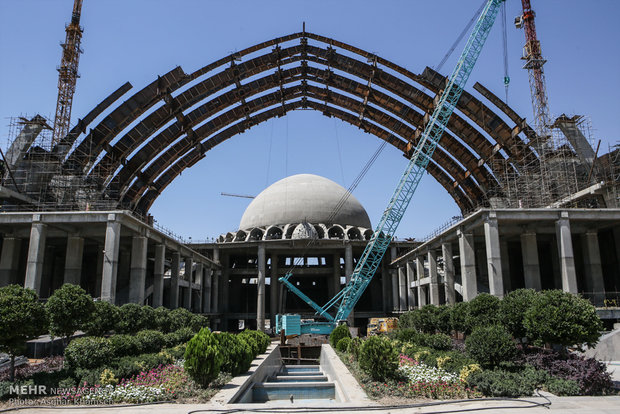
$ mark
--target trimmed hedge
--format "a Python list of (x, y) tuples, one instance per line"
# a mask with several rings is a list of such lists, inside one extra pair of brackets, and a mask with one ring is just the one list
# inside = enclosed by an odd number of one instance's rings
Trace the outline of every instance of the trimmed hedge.
[(465, 317), (465, 321), (466, 333), (472, 333), (476, 328), (486, 326), (498, 324), (500, 322), (499, 317), (499, 313), (500, 299), (487, 293), (481, 293), (472, 300), (468, 302), (467, 313)]
[(466, 340), (465, 344), (467, 354), (482, 365), (488, 367), (496, 366), (501, 362), (512, 360), (516, 356), (517, 350), (516, 345), (505, 327), (501, 325), (494, 325), (490, 326), (484, 326), (476, 328)]
[(114, 355), (108, 339), (97, 337), (83, 337), (72, 340), (65, 350), (65, 361), (70, 368), (75, 369), (81, 368), (84, 369), (90, 369), (99, 367), (109, 362)]

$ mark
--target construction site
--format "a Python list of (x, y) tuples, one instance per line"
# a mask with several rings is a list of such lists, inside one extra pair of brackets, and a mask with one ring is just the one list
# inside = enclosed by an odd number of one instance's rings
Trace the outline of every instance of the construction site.
[[(149, 209), (183, 171), (209, 156), (210, 149), (260, 124), (298, 110), (313, 110), (373, 135), (397, 149), (407, 159), (414, 157), (451, 78), (429, 67), (417, 74), (356, 45), (304, 30), (251, 45), (187, 74), (180, 65), (136, 89), (127, 81), (88, 112), (71, 117), (73, 96), (79, 96), (78, 65), (82, 52), (81, 0), (75, 0), (58, 69), (58, 97), (54, 120), (39, 116), (11, 118), (7, 148), (2, 151), (0, 285), (15, 283), (35, 289), (44, 299), (65, 282), (80, 284), (94, 297), (120, 304), (129, 302), (185, 308), (210, 315), (213, 329), (236, 330), (243, 326), (272, 331), (278, 314), (295, 313), (305, 318), (316, 318), (315, 310), (278, 280), (296, 268), (292, 281), (314, 301), (325, 302), (350, 286), (351, 276), (364, 266), (367, 244), (393, 232), (373, 227), (364, 207), (350, 195), (363, 175), (348, 189), (317, 175), (285, 177), (254, 198), (238, 225), (210, 242), (192, 242), (157, 225)], [(534, 117), (526, 116), (475, 80), (463, 90), (426, 161), (425, 170), (445, 189), (461, 212), (428, 237), (385, 238), (373, 270), (346, 317), (352, 326), (365, 328), (368, 318), (398, 314), (423, 305), (467, 301), (484, 291), (500, 297), (516, 288), (561, 289), (588, 297), (610, 323), (620, 316), (620, 147), (599, 144), (587, 115), (550, 115), (543, 68), (545, 64), (528, 0), (523, 2), (524, 10), (514, 24), (525, 33), (522, 66), (528, 71)]]

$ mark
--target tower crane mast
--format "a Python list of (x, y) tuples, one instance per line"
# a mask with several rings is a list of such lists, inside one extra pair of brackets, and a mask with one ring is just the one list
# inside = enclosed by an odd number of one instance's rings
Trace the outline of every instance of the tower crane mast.
[[(286, 334), (301, 333), (316, 333), (323, 334), (330, 333), (336, 324), (346, 320), (370, 283), (401, 221), (415, 191), (429, 163), (452, 114), (456, 107), (468, 79), (475, 65), (501, 6), (504, 0), (488, 0), (450, 77), (446, 79), (445, 87), (438, 100), (435, 108), (416, 146), (393, 194), (372, 236), (360, 258), (346, 286), (327, 303), (322, 307), (315, 303), (289, 280), (292, 275), (290, 271), (283, 277), (278, 280), (314, 309), (322, 317), (328, 322), (300, 323), (299, 315), (294, 318), (278, 315), (276, 319), (277, 330), (283, 327), (287, 331), (288, 319), (298, 332), (286, 332)], [(335, 317), (327, 312), (334, 307), (336, 311)]]
[(545, 77), (543, 67), (547, 61), (543, 58), (541, 50), (540, 42), (537, 37), (535, 22), (535, 13), (532, 9), (530, 0), (521, 0), (522, 6), (523, 14), (515, 18), (515, 27), (524, 29), (526, 42), (523, 49), (523, 54), (522, 58), (525, 62), (523, 68), (528, 70), (531, 95), (534, 117), (536, 131), (541, 139), (545, 140), (550, 134), (550, 127), (551, 123), (549, 111)]
[(83, 51), (80, 46), (83, 29), (80, 24), (81, 11), (83, 0), (74, 0), (72, 16), (70, 23), (66, 25), (66, 37), (65, 42), (61, 44), (62, 50), (61, 64), (57, 69), (59, 73), (58, 88), (58, 95), (54, 123), (52, 142), (52, 147), (69, 133), (73, 97), (75, 92), (77, 78), (79, 77), (78, 71), (79, 57)]

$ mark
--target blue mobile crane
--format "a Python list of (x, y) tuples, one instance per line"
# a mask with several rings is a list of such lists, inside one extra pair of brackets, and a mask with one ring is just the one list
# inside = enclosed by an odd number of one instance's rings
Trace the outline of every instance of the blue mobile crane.
[[(318, 316), (327, 320), (302, 323), (299, 315), (276, 315), (276, 328), (279, 333), (283, 328), (286, 335), (310, 333), (329, 334), (340, 323), (345, 321), (369, 284), (377, 269), (387, 249), (436, 148), (441, 137), (463, 91), (465, 85), (474, 67), (499, 11), (501, 4), (506, 0), (488, 0), (450, 77), (431, 117), (424, 130), (403, 174), (385, 211), (345, 287), (328, 302), (321, 307), (290, 282), (291, 271), (278, 280), (315, 310)], [(328, 312), (331, 308), (337, 309), (334, 317)]]

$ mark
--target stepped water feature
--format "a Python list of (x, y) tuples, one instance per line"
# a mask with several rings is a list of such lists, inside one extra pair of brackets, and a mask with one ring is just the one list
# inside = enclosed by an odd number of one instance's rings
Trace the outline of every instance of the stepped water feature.
[(274, 376), (261, 383), (253, 384), (252, 388), (248, 391), (246, 397), (250, 402), (257, 403), (276, 400), (288, 400), (292, 402), (299, 401), (319, 401), (324, 402), (335, 401), (336, 397), (336, 393), (335, 386), (321, 370), (320, 366), (316, 365), (284, 365), (280, 371)]

